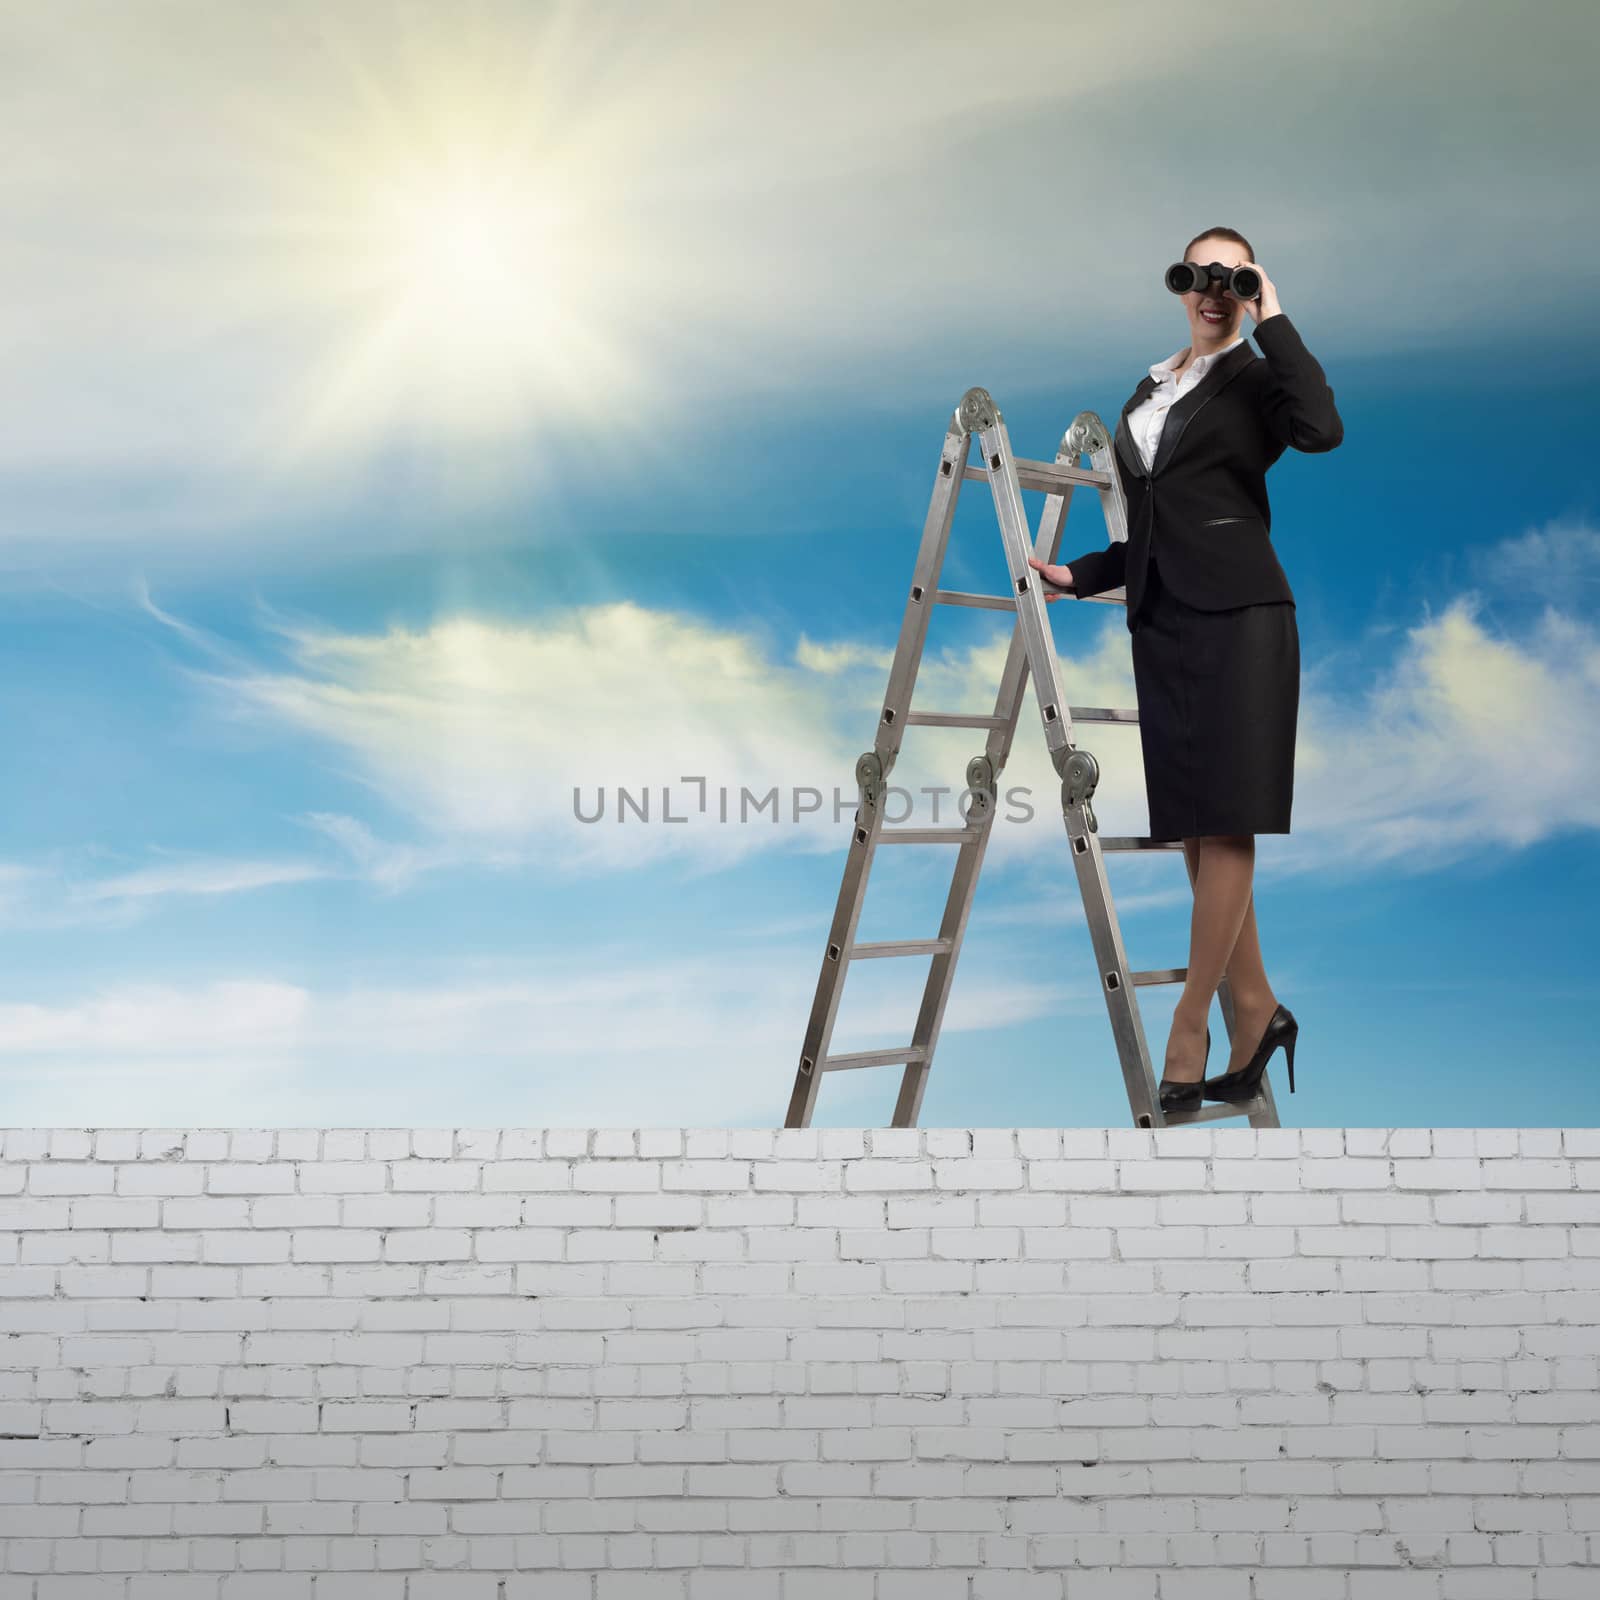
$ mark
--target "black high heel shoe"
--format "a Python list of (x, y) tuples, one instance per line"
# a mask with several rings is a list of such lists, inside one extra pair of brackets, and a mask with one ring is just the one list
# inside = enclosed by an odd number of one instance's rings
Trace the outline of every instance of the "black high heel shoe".
[[(1158, 1086), (1158, 1097), (1161, 1110), (1167, 1112), (1197, 1109), (1201, 1105), (1203, 1083), (1201, 1079), (1190, 1082), (1163, 1079)], [(1206, 1030), (1206, 1060), (1208, 1060), (1211, 1039), (1209, 1025)]]
[(1278, 1004), (1251, 1058), (1241, 1070), (1204, 1080), (1202, 1087), (1205, 1100), (1236, 1102), (1251, 1099), (1257, 1094), (1268, 1062), (1274, 1050), (1282, 1043), (1285, 1050), (1290, 1092), (1294, 1093), (1294, 1057), (1298, 1028), (1296, 1020), (1287, 1008)]

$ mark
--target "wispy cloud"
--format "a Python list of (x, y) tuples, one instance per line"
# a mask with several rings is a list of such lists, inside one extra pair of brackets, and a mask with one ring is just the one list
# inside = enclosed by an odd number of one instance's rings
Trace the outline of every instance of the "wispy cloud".
[(1543, 526), (1531, 527), (1517, 535), (1468, 552), (1469, 569), (1487, 594), (1508, 593), (1518, 599), (1540, 599), (1565, 610), (1592, 611), (1600, 597), (1600, 531), (1576, 516), (1556, 517)]
[[(471, 1120), (569, 1126), (609, 1125), (623, 1103), (632, 1125), (769, 1125), (781, 1121), (814, 983), (809, 940), (804, 961), (789, 946), (752, 955), (732, 949), (694, 960), (651, 952), (646, 960), (597, 968), (586, 953), (540, 963), (539, 973), (317, 990), (262, 977), (199, 985), (113, 985), (80, 1001), (56, 1005), (0, 1003), (0, 1120), (10, 1125), (73, 1123), (88, 1103), (96, 1126), (370, 1125), (384, 1120), (372, 1088), (376, 1068), (405, 1125)], [(1084, 986), (1018, 980), (976, 963), (949, 999), (945, 1033), (1001, 1027), (1099, 1002)], [(833, 1044), (840, 1051), (901, 1040), (906, 1026), (906, 999), (847, 1004)], [(889, 1077), (857, 1073), (829, 1085), (834, 1112), (860, 1103), (867, 1121), (882, 1120), (894, 1096)]]
[[(192, 897), (217, 897), (299, 884), (331, 876), (357, 874), (311, 861), (279, 861), (189, 856), (123, 871), (96, 870), (83, 864), (85, 853), (57, 849), (40, 861), (0, 863), (0, 928), (39, 930), (79, 927), (121, 928), (145, 919), (167, 902)], [(171, 858), (177, 854), (156, 847), (153, 853)]]
[(338, 855), (323, 860), (230, 858), (182, 853), (157, 845), (149, 848), (161, 861), (121, 872), (85, 866), (84, 853), (56, 849), (42, 862), (0, 862), (0, 928), (40, 930), (79, 927), (124, 927), (146, 919), (171, 902), (192, 898), (217, 898), (334, 879), (363, 882), (386, 894), (399, 893), (423, 874), (469, 861), (481, 865), (483, 854), (448, 846), (429, 848), (384, 842), (357, 818), (315, 811), (296, 820), (338, 847)]
[(422, 874), (458, 863), (462, 859), (460, 851), (449, 846), (426, 848), (409, 844), (397, 844), (379, 839), (366, 824), (355, 818), (334, 813), (312, 812), (302, 820), (335, 842), (349, 857), (367, 881), (387, 892), (398, 892), (409, 886)]
[(133, 901), (173, 895), (222, 895), (282, 884), (303, 882), (327, 876), (326, 869), (310, 863), (196, 859), (145, 868), (74, 886), (67, 897), (72, 902)]
[(150, 1056), (200, 1055), (208, 1059), (217, 1047), (278, 1051), (294, 1044), (303, 1029), (309, 997), (294, 985), (248, 979), (191, 987), (149, 984), (118, 985), (76, 1006), (0, 1003), (0, 1058), (17, 1069), (69, 1054), (78, 1060), (113, 1057), (147, 1064)]

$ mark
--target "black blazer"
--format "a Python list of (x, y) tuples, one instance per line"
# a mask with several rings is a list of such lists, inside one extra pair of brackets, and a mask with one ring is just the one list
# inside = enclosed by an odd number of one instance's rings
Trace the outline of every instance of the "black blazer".
[(1147, 374), (1124, 406), (1114, 436), (1114, 453), (1128, 511), (1128, 537), (1068, 561), (1074, 580), (1068, 592), (1086, 597), (1125, 585), (1130, 632), (1143, 595), (1152, 544), (1156, 545), (1162, 577), (1177, 596), (1200, 610), (1213, 610), (1295, 598), (1270, 541), (1271, 516), (1265, 473), (1288, 446), (1307, 453), (1333, 450), (1343, 440), (1343, 426), (1323, 370), (1286, 315), (1280, 312), (1257, 324), (1253, 333), (1267, 359), (1261, 360), (1246, 340), (1229, 351), (1168, 411), (1151, 469), (1147, 472), (1128, 426), (1128, 414), (1154, 390), (1157, 381)]

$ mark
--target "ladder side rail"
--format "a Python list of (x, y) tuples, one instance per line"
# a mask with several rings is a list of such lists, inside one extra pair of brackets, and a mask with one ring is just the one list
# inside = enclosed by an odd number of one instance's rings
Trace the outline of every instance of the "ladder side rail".
[(1096, 833), (1089, 828), (1081, 808), (1062, 807), (1101, 990), (1106, 1007), (1135, 1127), (1161, 1126), (1165, 1123), (1128, 957)]
[(948, 998), (950, 994), (979, 875), (993, 825), (992, 807), (972, 845), (961, 847), (940, 923), (940, 937), (951, 941), (948, 950), (932, 956), (912, 1037), (913, 1044), (921, 1047), (918, 1056), (905, 1065), (890, 1126), (902, 1129), (917, 1125)]
[[(1166, 1114), (1160, 1109), (1158, 1088), (1119, 921), (1096, 831), (1086, 826), (1084, 817), (1065, 812), (1067, 831), (1100, 980), (1135, 1127), (1165, 1126)], [(1113, 438), (1097, 414), (1088, 410), (1076, 417), (1062, 440), (1061, 453), (1070, 454), (1075, 463), (1086, 452), (1095, 471), (1106, 473), (1107, 483), (1098, 496), (1110, 541), (1126, 541), (1128, 534), (1126, 501), (1115, 459)]]
[(823, 1075), (821, 1064), (829, 1048), (841, 998), (848, 963), (843, 955), (854, 939), (861, 912), (875, 846), (874, 828), (864, 825), (858, 810), (810, 1013), (799, 1064), (785, 1121), (786, 1128), (810, 1127)]
[(1033, 670), (1041, 718), (1052, 761), (1059, 774), (1063, 758), (1073, 747), (1070, 711), (1061, 684), (1047, 617), (1042, 587), (1027, 560), (1033, 552), (1015, 459), (1002, 415), (986, 391), (973, 388), (964, 397), (959, 411), (978, 435), (983, 462), (987, 466), (1013, 594), (1017, 600), (1017, 627)]
[(864, 756), (856, 767), (861, 794), (852, 827), (850, 844), (810, 1011), (785, 1124), (789, 1128), (811, 1126), (848, 964), (846, 953), (855, 939), (883, 814), (885, 786), (900, 746), (904, 721), (898, 709), (909, 702), (925, 643), (932, 605), (970, 448), (970, 435), (953, 416), (943, 442), (884, 703), (874, 738), (875, 772), (872, 757)]
[(885, 780), (897, 754), (925, 643), (941, 570), (972, 438), (953, 416), (945, 437), (894, 658), (874, 743), (882, 759)]
[[(1037, 652), (1031, 651), (1030, 631), (1023, 626), (1024, 614), (1030, 609), (1027, 596), (1017, 591), (1017, 573), (1012, 572), (1017, 617), (993, 710), (999, 724), (991, 730), (985, 752), (996, 780), (1008, 762), (1030, 674), (1030, 658), (1038, 659)], [(1025, 544), (1021, 571), (1028, 581), (1036, 575), (1025, 559), (1030, 553), (1049, 563), (1057, 552), (1066, 523), (1073, 491), (1069, 484), (1062, 493), (1046, 495), (1036, 536)], [(1039, 610), (1037, 642), (1051, 666), (1046, 678), (1059, 676), (1052, 635), (1045, 616), (1042, 590), (1032, 583), (1033, 605)], [(1070, 743), (1071, 717), (1062, 697)]]
[[(1114, 447), (1114, 435), (1095, 411), (1087, 410), (1079, 413), (1064, 435), (1060, 451), (1076, 462), (1082, 454), (1089, 454), (1092, 472), (1104, 476), (1105, 482), (1098, 491), (1109, 542), (1126, 542), (1128, 538), (1127, 504)], [(1126, 604), (1125, 588), (1120, 587), (1104, 594), (1082, 598)]]
[[(1045, 611), (1043, 591), (1027, 561), (1017, 469), (1003, 417), (986, 394), (971, 390), (962, 405), (978, 434), (991, 485), (1017, 604), (1018, 630), (1033, 668), (1040, 715), (1056, 772), (1063, 772), (1066, 756), (1075, 749), (1069, 706), (1059, 680), (1059, 665)], [(1101, 983), (1135, 1126), (1158, 1125), (1163, 1118), (1129, 964), (1090, 810), (1084, 804), (1071, 804), (1063, 794), (1063, 813)]]
[[(982, 838), (962, 851), (953, 875), (938, 933), (950, 946), (931, 961), (912, 1038), (922, 1049), (921, 1057), (905, 1066), (891, 1126), (910, 1127), (917, 1125), (948, 998), (996, 813), (998, 779), (1008, 761), (1027, 688), (1030, 668), (1025, 638), (1020, 626), (1014, 624), (993, 712), (996, 723), (987, 736), (984, 755), (968, 765), (968, 787), (974, 808), (984, 812)], [(1061, 493), (1047, 494), (1033, 546), (1035, 551), (1054, 553), (1066, 522), (1073, 486), (1068, 484)]]
[[(1166, 1123), (1126, 949), (1096, 829), (1082, 809), (1064, 805), (1063, 812), (1098, 974), (1135, 1127), (1162, 1126)], [(1102, 513), (1111, 541), (1127, 539), (1126, 503), (1115, 461), (1112, 440), (1101, 419), (1094, 412), (1082, 412), (1073, 422), (1062, 439), (1061, 451), (1075, 459), (1088, 452), (1093, 470), (1106, 473), (1107, 485), (1098, 492)]]

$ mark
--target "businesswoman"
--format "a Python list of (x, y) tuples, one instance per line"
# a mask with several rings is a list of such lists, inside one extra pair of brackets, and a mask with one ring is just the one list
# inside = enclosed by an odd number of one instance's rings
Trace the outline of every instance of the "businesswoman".
[[(1321, 453), (1338, 447), (1344, 431), (1324, 372), (1279, 304), (1277, 292), (1242, 233), (1219, 227), (1196, 237), (1184, 253), (1194, 263), (1255, 267), (1261, 278), (1259, 298), (1242, 302), (1214, 276), (1205, 289), (1183, 294), (1190, 343), (1143, 378), (1120, 414), (1113, 449), (1128, 509), (1128, 537), (1063, 564), (1031, 563), (1054, 590), (1046, 598), (1095, 595), (1124, 585), (1152, 839), (1181, 839), (1194, 896), (1187, 977), (1171, 1024), (1159, 1093), (1163, 1110), (1194, 1109), (1205, 1099), (1237, 1102), (1254, 1097), (1272, 1051), (1284, 1045), (1292, 1090), (1295, 1017), (1278, 1002), (1264, 970), (1253, 906), (1255, 834), (1290, 832), (1300, 659), (1294, 595), (1271, 544), (1265, 473), (1287, 448)], [(1235, 1032), (1227, 1072), (1206, 1079), (1211, 999), (1225, 973), (1235, 1001)], [(1251, 317), (1263, 360), (1243, 338), (1242, 315)]]

